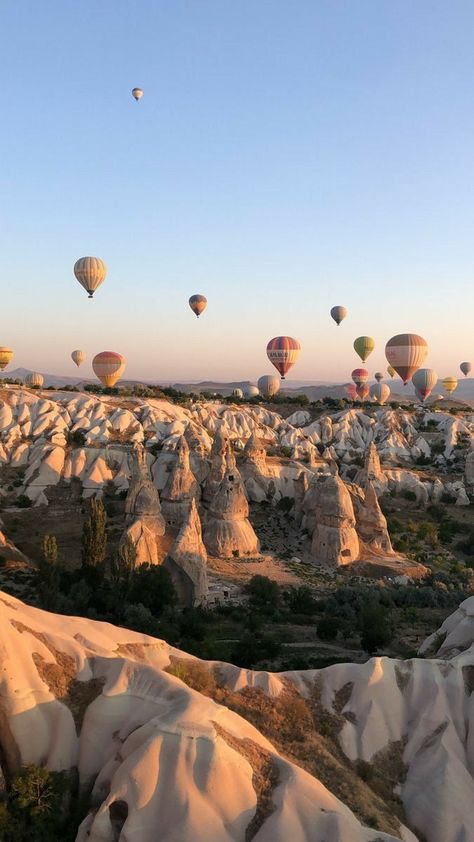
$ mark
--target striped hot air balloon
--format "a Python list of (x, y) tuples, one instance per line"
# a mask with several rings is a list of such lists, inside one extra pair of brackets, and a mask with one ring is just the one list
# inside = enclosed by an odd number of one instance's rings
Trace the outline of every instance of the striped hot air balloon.
[(107, 268), (105, 264), (100, 258), (88, 256), (78, 259), (74, 266), (74, 274), (81, 285), (88, 293), (91, 299), (94, 293), (104, 281), (107, 273)]
[(417, 395), (423, 403), (429, 397), (438, 380), (437, 372), (432, 369), (428, 368), (421, 368), (415, 372), (412, 378), (412, 382), (415, 388)]
[(92, 361), (92, 367), (95, 374), (105, 387), (113, 387), (122, 375), (125, 369), (125, 359), (121, 354), (111, 351), (104, 351), (97, 354)]
[(333, 319), (336, 323), (339, 326), (342, 321), (347, 315), (347, 310), (343, 305), (338, 305), (331, 308), (330, 314)]
[(245, 397), (248, 398), (254, 397), (259, 395), (259, 388), (254, 384), (249, 384), (245, 386), (244, 385), (243, 392)]
[(34, 372), (30, 372), (25, 379), (25, 383), (28, 387), (36, 389), (41, 389), (43, 385), (44, 381), (43, 377), (40, 373)]
[(444, 378), (442, 382), (443, 387), (448, 394), (452, 394), (456, 389), (458, 385), (458, 380), (454, 377), (450, 376)]
[(370, 386), (370, 396), (377, 402), (382, 406), (388, 399), (390, 397), (391, 391), (388, 385), (379, 382)]
[(377, 383), (379, 383), (383, 380), (384, 376), (382, 372), (376, 372), (374, 376)]
[(86, 357), (84, 351), (77, 349), (78, 350), (74, 350), (71, 354), (71, 357), (73, 361), (78, 367), (85, 361)]
[(13, 357), (13, 351), (9, 348), (5, 346), (0, 346), (0, 370), (4, 370), (11, 361)]
[(273, 396), (279, 392), (280, 388), (280, 382), (278, 378), (274, 375), (266, 375), (259, 378), (258, 383), (258, 388), (261, 394), (268, 398)]
[(344, 389), (348, 398), (348, 399), (353, 401), (356, 399), (357, 395), (357, 389), (355, 384), (345, 384)]
[(189, 305), (198, 318), (205, 309), (207, 305), (207, 301), (206, 297), (200, 294), (194, 294), (189, 299)]
[(232, 396), (237, 398), (242, 399), (243, 397), (243, 393), (242, 389), (238, 388), (237, 388), (232, 391)]
[(362, 384), (367, 382), (369, 377), (369, 373), (366, 369), (362, 368), (358, 368), (353, 370), (351, 376), (354, 383), (358, 386)]
[(428, 346), (425, 340), (420, 335), (406, 333), (394, 336), (386, 343), (385, 352), (388, 363), (392, 366), (399, 375), (405, 385), (412, 378), (414, 373), (420, 368), (426, 357), (428, 352)]
[(360, 336), (354, 340), (353, 346), (356, 352), (364, 363), (370, 354), (371, 354), (375, 347), (375, 342), (373, 338), (368, 336)]
[(143, 96), (143, 91), (142, 89), (138, 87), (134, 87), (132, 90), (132, 95), (136, 101), (139, 101)]
[(392, 377), (392, 380), (396, 373), (395, 369), (390, 365), (387, 366), (387, 371), (390, 377), (391, 379)]
[(281, 380), (285, 379), (285, 375), (296, 362), (301, 352), (301, 347), (299, 342), (291, 337), (287, 336), (281, 336), (271, 339), (267, 345), (266, 351), (269, 359), (281, 375)]
[(363, 401), (367, 399), (369, 395), (370, 390), (368, 384), (364, 382), (357, 386), (357, 395), (361, 401)]
[(461, 371), (466, 378), (469, 373), (470, 373), (472, 369), (472, 363), (468, 361), (464, 361), (466, 362), (461, 362), (460, 367)]

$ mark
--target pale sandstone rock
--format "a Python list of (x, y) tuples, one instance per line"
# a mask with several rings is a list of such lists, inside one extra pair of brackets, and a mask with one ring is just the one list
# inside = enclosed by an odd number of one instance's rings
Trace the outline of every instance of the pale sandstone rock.
[(172, 467), (166, 484), (161, 495), (162, 512), (166, 523), (175, 528), (180, 528), (187, 516), (190, 504), (193, 499), (199, 499), (200, 489), (197, 481), (190, 468), (189, 447), (184, 436), (180, 436), (177, 452), (177, 457)]
[(311, 557), (332, 567), (348, 564), (356, 560), (359, 556), (359, 541), (355, 527), (355, 519), (353, 507), (349, 492), (344, 483), (337, 474), (319, 480), (312, 484), (314, 512), (314, 527), (311, 546)]
[(204, 542), (209, 553), (217, 557), (228, 558), (234, 555), (246, 555), (259, 553), (259, 543), (256, 535), (248, 519), (249, 509), (242, 482), (240, 476), (228, 470), (209, 508), (209, 515), (204, 534)]
[(207, 552), (202, 539), (201, 524), (194, 498), (190, 505), (188, 515), (182, 526), (169, 555), (165, 561), (164, 565), (169, 571), (181, 603), (190, 606), (200, 605), (205, 601), (208, 593), (207, 570)]

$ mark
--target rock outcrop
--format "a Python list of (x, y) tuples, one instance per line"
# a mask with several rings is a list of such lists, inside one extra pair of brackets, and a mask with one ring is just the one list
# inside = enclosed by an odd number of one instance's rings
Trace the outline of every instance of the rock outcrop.
[(372, 480), (367, 480), (364, 491), (355, 485), (351, 486), (352, 498), (355, 513), (357, 534), (366, 546), (389, 554), (393, 553), (390, 537), (388, 531), (386, 519), (380, 507)]
[(345, 565), (357, 560), (359, 556), (359, 539), (355, 528), (356, 522), (350, 493), (338, 475), (332, 475), (316, 481), (308, 493), (312, 492), (314, 527), (311, 545), (311, 557), (314, 561), (321, 562), (330, 567)]
[(249, 509), (242, 482), (240, 476), (228, 470), (221, 482), (209, 509), (209, 515), (204, 533), (204, 542), (209, 554), (217, 557), (228, 558), (233, 556), (256, 555), (260, 549), (258, 539), (248, 519)]
[(201, 523), (194, 498), (190, 505), (188, 514), (180, 530), (169, 555), (165, 561), (164, 565), (171, 575), (180, 602), (189, 607), (204, 604), (208, 593), (207, 570), (207, 553), (202, 538)]
[[(235, 467), (235, 461), (229, 440), (220, 426), (216, 431), (211, 450), (210, 459), (210, 469), (203, 488), (202, 498), (204, 503), (211, 503), (226, 473), (228, 466)], [(234, 464), (232, 466), (232, 460), (234, 460)]]
[(125, 502), (126, 528), (122, 538), (122, 544), (131, 539), (134, 545), (136, 553), (136, 566), (148, 562), (152, 564), (159, 564), (163, 559), (163, 552), (160, 539), (165, 534), (165, 524), (161, 511), (159, 495), (150, 477), (145, 450), (140, 444), (136, 444), (133, 453), (133, 465), (129, 490)]
[(180, 528), (188, 514), (190, 505), (193, 499), (199, 499), (200, 493), (199, 485), (190, 467), (189, 447), (185, 437), (181, 435), (176, 451), (176, 460), (173, 464), (167, 481), (161, 495), (161, 502), (163, 515), (167, 524), (173, 528)]

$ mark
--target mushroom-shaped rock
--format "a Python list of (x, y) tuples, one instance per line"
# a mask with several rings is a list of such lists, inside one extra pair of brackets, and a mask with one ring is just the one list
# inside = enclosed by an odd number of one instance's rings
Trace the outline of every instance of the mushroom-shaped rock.
[(227, 558), (231, 557), (258, 553), (259, 547), (258, 539), (248, 519), (249, 509), (241, 478), (238, 474), (227, 471), (210, 506), (209, 515), (204, 535), (204, 542), (209, 553), (213, 556)]
[(246, 444), (244, 450), (244, 454), (245, 460), (254, 465), (260, 473), (264, 473), (266, 466), (266, 450), (264, 445), (255, 432), (253, 432)]
[(208, 591), (207, 572), (207, 553), (202, 538), (201, 524), (195, 500), (192, 499), (187, 516), (180, 530), (169, 555), (163, 564), (169, 572), (181, 603), (189, 607), (202, 604), (206, 599)]
[(135, 547), (136, 555), (135, 563), (137, 566), (147, 562), (154, 564), (160, 564), (163, 560), (165, 553), (160, 540), (165, 531), (165, 525), (161, 510), (158, 492), (153, 484), (149, 474), (144, 448), (140, 445), (135, 445), (131, 481), (125, 504), (126, 520), (126, 529), (122, 537), (122, 544), (131, 539)]

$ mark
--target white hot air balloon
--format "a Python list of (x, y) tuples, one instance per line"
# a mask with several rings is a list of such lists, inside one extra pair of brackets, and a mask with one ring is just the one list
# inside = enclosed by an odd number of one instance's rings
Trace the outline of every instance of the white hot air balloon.
[(383, 405), (388, 399), (390, 397), (391, 391), (388, 385), (383, 383), (374, 383), (370, 388), (370, 395), (375, 401), (381, 405)]
[(244, 386), (243, 391), (245, 397), (248, 398), (255, 397), (259, 395), (260, 394), (259, 390), (257, 386), (253, 384), (249, 384)]
[(86, 357), (86, 356), (83, 350), (77, 349), (78, 350), (74, 350), (71, 354), (71, 357), (73, 361), (78, 367), (85, 361)]

